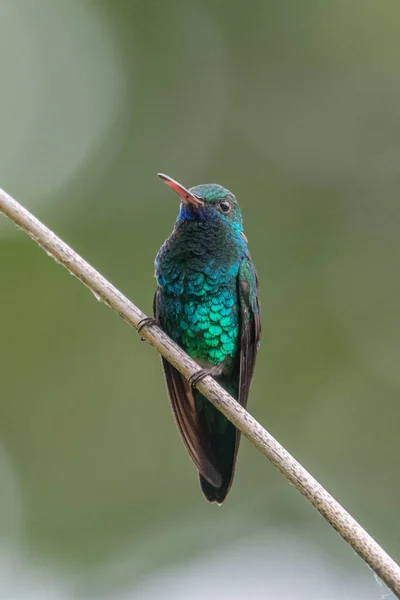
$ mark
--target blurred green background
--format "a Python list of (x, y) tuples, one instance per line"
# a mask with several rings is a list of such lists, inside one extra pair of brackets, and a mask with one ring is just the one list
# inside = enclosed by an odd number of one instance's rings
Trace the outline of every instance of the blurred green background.
[[(247, 235), (260, 278), (263, 315), (263, 339), (249, 409), (395, 557), (400, 558), (399, 516), (400, 320), (400, 203), (398, 198), (400, 146), (400, 6), (397, 0), (381, 2), (370, 0), (255, 0), (251, 2), (204, 0), (137, 1), (133, 0), (1, 0), (0, 185), (40, 217), (146, 312), (152, 309), (154, 255), (172, 228), (179, 202), (155, 175), (161, 170), (188, 186), (215, 181), (233, 190), (241, 203)], [(206, 504), (171, 416), (158, 357), (154, 350), (4, 218), (0, 220), (1, 279), (0, 314), (0, 598), (7, 600), (206, 598), (378, 599), (388, 597), (368, 569), (325, 522), (246, 440), (242, 441), (234, 487), (222, 508)]]

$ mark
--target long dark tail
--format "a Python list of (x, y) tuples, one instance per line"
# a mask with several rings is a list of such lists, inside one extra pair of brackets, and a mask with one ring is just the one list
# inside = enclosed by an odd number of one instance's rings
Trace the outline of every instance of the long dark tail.
[[(200, 475), (201, 488), (207, 500), (211, 502), (222, 503), (230, 489), (232, 482), (239, 440), (235, 427), (198, 391), (192, 389), (184, 377), (167, 361), (163, 358), (163, 366), (172, 408), (177, 426), (190, 457), (194, 463)], [(231, 380), (225, 381), (220, 376), (219, 381), (235, 397), (237, 393), (237, 386), (233, 386)]]
[(195, 392), (196, 402), (197, 405), (201, 404), (203, 409), (200, 414), (202, 414), (207, 428), (209, 432), (209, 439), (210, 449), (213, 460), (214, 467), (221, 477), (221, 485), (216, 487), (210, 483), (200, 474), (199, 475), (201, 489), (206, 499), (210, 502), (214, 502), (221, 504), (225, 499), (229, 491), (232, 484), (234, 474), (236, 459), (240, 438), (240, 434), (232, 424), (207, 400), (197, 392)]

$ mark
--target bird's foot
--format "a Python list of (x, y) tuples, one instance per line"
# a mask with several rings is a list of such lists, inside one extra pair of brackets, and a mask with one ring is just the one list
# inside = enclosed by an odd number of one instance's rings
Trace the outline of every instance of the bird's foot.
[[(137, 330), (138, 334), (144, 327), (152, 325), (156, 325), (160, 326), (160, 324), (158, 320), (152, 317), (145, 317), (145, 318), (140, 321), (139, 321)], [(142, 336), (140, 340), (145, 341), (145, 340)]]
[(206, 377), (209, 376), (215, 377), (221, 375), (223, 369), (224, 368), (220, 365), (209, 368), (204, 368), (197, 371), (189, 377), (188, 382), (191, 387), (195, 389), (197, 384)]

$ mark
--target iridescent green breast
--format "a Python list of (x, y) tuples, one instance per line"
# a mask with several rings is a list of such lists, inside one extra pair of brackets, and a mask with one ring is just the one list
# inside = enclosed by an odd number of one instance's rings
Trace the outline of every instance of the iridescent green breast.
[(173, 339), (193, 357), (211, 365), (218, 365), (228, 357), (235, 357), (238, 351), (239, 321), (237, 280), (244, 249), (244, 242), (240, 235), (235, 236), (216, 220), (196, 222), (184, 222), (177, 226), (173, 233), (160, 250), (156, 258), (156, 275), (158, 286), (158, 312), (164, 328)]
[(238, 328), (238, 310), (232, 290), (225, 288), (214, 294), (201, 298), (196, 297), (191, 299), (187, 298), (183, 305), (183, 311), (177, 324), (180, 341), (190, 355), (213, 365), (219, 364), (228, 356), (234, 356), (237, 350)]
[(183, 293), (178, 296), (168, 293), (168, 286), (161, 290), (161, 304), (162, 320), (167, 333), (189, 353), (189, 355), (212, 365), (219, 365), (226, 357), (235, 355), (238, 348), (238, 308), (236, 300), (236, 287), (233, 282), (230, 286), (219, 287), (206, 294), (190, 293), (191, 283), (185, 279), (182, 283)]

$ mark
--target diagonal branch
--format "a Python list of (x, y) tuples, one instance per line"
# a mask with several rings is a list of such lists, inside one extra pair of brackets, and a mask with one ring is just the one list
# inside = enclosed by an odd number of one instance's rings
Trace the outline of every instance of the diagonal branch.
[[(207, 377), (198, 384), (198, 388), (250, 441), (298, 490), (320, 513), (328, 522), (348, 543), (394, 593), (400, 599), (400, 567), (357, 522), (272, 436), (211, 377)], [(128, 324), (137, 329), (140, 321), (146, 317), (142, 312), (108, 281), (64, 242), (9, 195), (0, 189), (0, 211), (18, 226), (53, 258), (75, 276), (99, 299), (119, 314)], [(181, 349), (155, 324), (141, 330), (141, 335), (152, 345), (187, 378), (194, 374), (198, 369), (198, 365)]]

